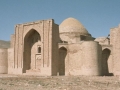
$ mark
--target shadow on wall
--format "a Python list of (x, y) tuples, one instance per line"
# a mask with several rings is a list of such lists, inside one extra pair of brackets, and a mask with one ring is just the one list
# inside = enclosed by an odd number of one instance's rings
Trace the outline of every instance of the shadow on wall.
[(65, 60), (67, 53), (67, 49), (63, 47), (62, 46), (59, 50), (59, 63), (58, 61), (59, 66), (58, 69), (59, 75), (65, 75)]
[[(110, 50), (106, 48), (106, 50), (105, 48), (102, 52), (102, 75), (105, 76), (113, 76), (113, 73), (108, 72), (110, 71), (110, 66), (111, 66), (113, 65), (109, 65), (108, 60), (110, 56), (111, 51)], [(112, 64), (112, 63), (111, 62), (111, 64)]]

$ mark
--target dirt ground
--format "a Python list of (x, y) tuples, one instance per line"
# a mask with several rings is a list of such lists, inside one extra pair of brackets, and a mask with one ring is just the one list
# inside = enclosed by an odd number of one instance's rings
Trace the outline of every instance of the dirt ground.
[(48, 76), (50, 77), (46, 76), (38, 76), (22, 75), (24, 76), (20, 75), (12, 75), (0, 74), (0, 90), (120, 90), (120, 78), (116, 76), (117, 77), (110, 76), (112, 77), (108, 77), (102, 76), (104, 77), (100, 76), (102, 77), (94, 76)]

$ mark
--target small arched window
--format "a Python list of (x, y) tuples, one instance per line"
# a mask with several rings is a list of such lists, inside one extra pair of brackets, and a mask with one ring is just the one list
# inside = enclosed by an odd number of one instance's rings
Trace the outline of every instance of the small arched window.
[(80, 35), (80, 40), (82, 41), (86, 40), (86, 36), (82, 35)]
[(41, 47), (38, 47), (38, 53), (41, 53)]

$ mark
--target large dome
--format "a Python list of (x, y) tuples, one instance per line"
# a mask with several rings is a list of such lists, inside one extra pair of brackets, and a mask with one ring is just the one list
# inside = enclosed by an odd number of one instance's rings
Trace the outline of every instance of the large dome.
[(80, 41), (81, 37), (80, 39), (80, 36), (91, 36), (83, 25), (77, 20), (73, 18), (68, 18), (66, 19), (61, 23), (59, 27), (60, 39), (63, 41), (72, 42), (76, 42)]
[(65, 19), (60, 25), (59, 28), (59, 32), (62, 33), (68, 33), (66, 32), (71, 33), (78, 33), (84, 35), (88, 35), (89, 34), (85, 27), (77, 20), (73, 18), (69, 18)]

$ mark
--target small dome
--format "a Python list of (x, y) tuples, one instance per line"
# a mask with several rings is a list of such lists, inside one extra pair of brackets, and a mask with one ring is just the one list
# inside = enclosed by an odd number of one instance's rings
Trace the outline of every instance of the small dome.
[(88, 35), (89, 34), (85, 27), (77, 20), (73, 18), (68, 18), (66, 19), (60, 24), (59, 29), (60, 31), (58, 32), (62, 33), (66, 32), (65, 33), (67, 32), (72, 33), (70, 32), (74, 33), (78, 33), (84, 35)]
[(72, 42), (76, 43), (75, 42), (81, 41), (79, 40), (80, 38), (80, 36), (91, 36), (83, 25), (77, 20), (73, 18), (69, 18), (65, 19), (60, 25), (59, 27), (60, 39), (63, 41)]

